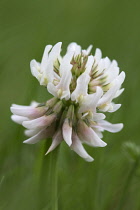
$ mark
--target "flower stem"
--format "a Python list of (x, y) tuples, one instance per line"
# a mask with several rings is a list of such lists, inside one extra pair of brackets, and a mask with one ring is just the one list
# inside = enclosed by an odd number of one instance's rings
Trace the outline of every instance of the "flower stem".
[(58, 152), (59, 148), (56, 148), (51, 154), (51, 168), (50, 166), (51, 174), (50, 180), (51, 186), (51, 206), (52, 208), (50, 209), (54, 210), (58, 210), (58, 201), (57, 188), (58, 172), (57, 174), (58, 170), (57, 171), (58, 158)]
[[(38, 209), (45, 209), (46, 205), (48, 202), (48, 190), (49, 186), (47, 186), (49, 182), (49, 173), (48, 175), (49, 169), (50, 158), (49, 156), (45, 156), (45, 153), (48, 149), (50, 145), (50, 139), (47, 139), (43, 145), (41, 152), (41, 160), (38, 161), (41, 163), (38, 163), (42, 165), (40, 165), (39, 182), (39, 204)], [(40, 160), (40, 157), (39, 158)]]
[(47, 210), (48, 209), (56, 210), (58, 209), (58, 205), (57, 200), (58, 202), (57, 195), (57, 171), (58, 155), (58, 151), (59, 149), (57, 148), (49, 154), (45, 156), (45, 154), (49, 147), (52, 141), (51, 139), (47, 139), (44, 145), (43, 146), (43, 153), (41, 170), (40, 176), (39, 191), (39, 209)]
[(137, 167), (139, 163), (139, 162), (140, 161), (136, 160), (133, 165), (126, 180), (124, 188), (122, 192), (122, 196), (119, 203), (117, 210), (122, 210), (125, 202), (126, 201), (127, 193), (129, 188), (134, 175)]

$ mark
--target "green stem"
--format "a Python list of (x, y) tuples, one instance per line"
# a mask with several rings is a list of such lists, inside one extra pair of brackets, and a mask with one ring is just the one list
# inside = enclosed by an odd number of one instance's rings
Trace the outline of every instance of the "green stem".
[(40, 176), (39, 191), (39, 209), (42, 210), (47, 210), (49, 209), (56, 210), (58, 209), (58, 205), (57, 202), (58, 201), (57, 196), (57, 171), (58, 153), (58, 148), (57, 148), (49, 154), (45, 156), (45, 154), (49, 147), (52, 141), (51, 139), (47, 139), (44, 145), (43, 146), (42, 159), (41, 161), (42, 163)]
[(140, 161), (136, 160), (133, 165), (127, 178), (125, 184), (122, 194), (122, 196), (119, 203), (117, 210), (122, 210), (125, 202), (126, 201), (127, 193), (129, 188), (134, 175), (137, 167), (138, 166), (138, 162)]
[(51, 183), (50, 181), (51, 185), (51, 206), (52, 208), (50, 209), (54, 210), (58, 210), (58, 198), (57, 189), (58, 173), (57, 167), (58, 161), (58, 152), (59, 148), (56, 148), (51, 154), (51, 169), (50, 167), (51, 173), (51, 178), (50, 176)]
[(39, 174), (39, 196), (38, 194), (39, 198), (39, 204), (38, 209), (43, 210), (45, 210), (46, 203), (48, 203), (48, 185), (47, 187), (49, 180), (48, 182), (49, 176), (48, 171), (49, 173), (50, 158), (49, 156), (45, 156), (45, 154), (48, 149), (50, 145), (50, 139), (47, 139), (43, 145), (40, 156), (39, 157), (39, 163), (38, 163), (40, 167)]

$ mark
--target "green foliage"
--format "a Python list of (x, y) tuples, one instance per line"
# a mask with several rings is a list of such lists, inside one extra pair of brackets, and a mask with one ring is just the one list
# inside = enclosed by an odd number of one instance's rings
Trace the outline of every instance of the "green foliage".
[[(89, 153), (94, 157), (95, 161), (92, 163), (87, 163), (79, 157), (63, 143), (60, 148), (58, 167), (58, 202), (60, 210), (116, 210), (129, 173), (130, 166), (121, 149), (123, 142), (130, 141), (140, 145), (139, 130), (140, 113), (139, 108), (140, 101), (139, 92), (139, 80), (140, 76), (139, 63), (139, 57), (140, 47), (139, 43), (140, 31), (139, 25), (140, 13), (140, 1), (136, 0), (131, 1), (121, 0), (116, 1), (108, 0), (67, 1), (61, 0), (27, 0), (21, 1), (15, 0), (9, 1), (1, 0), (0, 13), (0, 74), (0, 105), (1, 109), (0, 134), (0, 210), (49, 210), (51, 205), (49, 198), (51, 189), (45, 185), (41, 184), (47, 188), (46, 200), (42, 208), (37, 205), (40, 200), (40, 191), (39, 186), (40, 174), (40, 170), (42, 162), (42, 142), (35, 145), (26, 145), (21, 142), (25, 139), (21, 126), (14, 124), (11, 120), (10, 105), (13, 103), (28, 105), (32, 99), (41, 102), (45, 101), (50, 97), (45, 88), (41, 87), (36, 80), (31, 75), (29, 65), (30, 60), (34, 58), (40, 60), (46, 44), (54, 44), (59, 41), (63, 42), (63, 53), (70, 42), (75, 41), (85, 48), (92, 43), (94, 47), (99, 47), (103, 52), (103, 56), (107, 56), (118, 61), (120, 68), (126, 72), (125, 91), (118, 101), (123, 104), (119, 111), (108, 115), (108, 119), (114, 123), (123, 122), (125, 126), (121, 132), (116, 134), (105, 133), (104, 140), (109, 145), (104, 148), (86, 148)], [(127, 200), (122, 210), (140, 210), (140, 204), (139, 200), (140, 194), (140, 177), (135, 176), (132, 181), (127, 194)], [(42, 177), (42, 183), (46, 183), (46, 177)], [(50, 173), (46, 163), (46, 172)]]

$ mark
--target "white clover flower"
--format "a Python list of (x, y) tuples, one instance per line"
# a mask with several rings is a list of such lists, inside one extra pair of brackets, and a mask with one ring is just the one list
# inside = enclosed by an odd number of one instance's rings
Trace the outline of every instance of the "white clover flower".
[(96, 49), (94, 56), (90, 54), (92, 46), (89, 46), (87, 50), (82, 50), (80, 46), (75, 43), (72, 43), (68, 46), (66, 54), (62, 57), (60, 54), (61, 50), (61, 41), (53, 47), (51, 45), (47, 45), (45, 49), (41, 63), (37, 62), (36, 60), (32, 60), (30, 65), (32, 74), (38, 79), (39, 83), (47, 88), (48, 92), (52, 94), (54, 97), (46, 102), (42, 103), (33, 103), (29, 106), (12, 105), (11, 108), (12, 116), (12, 120), (23, 125), (26, 129), (25, 133), (29, 138), (23, 143), (33, 144), (38, 142), (43, 139), (50, 137), (52, 138), (52, 143), (46, 154), (47, 154), (53, 150), (64, 140), (70, 148), (87, 161), (93, 161), (92, 157), (88, 155), (83, 146), (83, 142), (94, 147), (103, 147), (107, 145), (102, 139), (102, 132), (106, 130), (113, 133), (120, 131), (123, 127), (123, 123), (116, 124), (112, 124), (104, 120), (105, 116), (102, 112), (114, 112), (120, 108), (121, 104), (116, 104), (112, 101), (121, 94), (125, 90), (120, 88), (125, 78), (125, 73), (122, 71), (119, 75), (119, 68), (117, 63), (115, 60), (111, 61), (108, 57), (103, 58), (100, 49)]

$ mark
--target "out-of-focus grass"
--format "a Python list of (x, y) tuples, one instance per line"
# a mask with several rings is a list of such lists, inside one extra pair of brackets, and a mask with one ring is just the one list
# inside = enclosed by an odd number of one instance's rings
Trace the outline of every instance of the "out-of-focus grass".
[[(11, 114), (9, 108), (12, 103), (23, 104), (29, 104), (31, 100), (36, 100), (42, 102), (50, 97), (44, 88), (39, 86), (38, 82), (31, 75), (29, 67), (30, 60), (34, 58), (40, 60), (46, 44), (54, 44), (59, 41), (63, 41), (63, 46), (64, 52), (68, 43), (73, 41), (77, 42), (85, 48), (91, 44), (102, 49), (104, 56), (108, 56), (112, 59), (116, 59), (119, 63), (120, 68), (126, 72), (127, 77), (124, 85), (126, 89), (122, 96), (118, 99), (124, 105), (117, 113), (113, 113), (107, 116), (113, 122), (123, 122), (125, 126), (121, 133), (115, 134), (105, 133), (104, 139), (109, 145), (105, 148), (101, 148), (95, 149), (87, 147), (88, 152), (96, 159), (93, 163), (86, 163), (73, 152), (63, 143), (61, 147), (59, 161), (59, 186), (58, 191), (59, 209), (92, 210), (90, 209), (109, 210), (116, 209), (119, 202), (122, 191), (131, 166), (126, 159), (121, 149), (123, 141), (131, 141), (140, 144), (139, 137), (139, 123), (140, 117), (139, 106), (140, 102), (139, 91), (140, 74), (139, 65), (139, 58), (140, 46), (139, 42), (140, 32), (139, 22), (140, 18), (140, 2), (137, 0), (130, 1), (122, 0), (114, 1), (108, 0), (66, 1), (62, 0), (58, 1), (33, 0), (17, 1), (19, 0), (7, 1), (1, 0), (0, 7), (0, 106), (1, 110), (0, 131), (0, 210), (12, 210), (39, 209), (38, 204), (38, 186), (40, 157), (42, 144), (32, 145), (25, 145), (21, 143), (25, 138), (22, 127), (13, 123), (10, 119)], [(139, 196), (140, 198), (140, 177), (134, 177), (129, 190), (127, 201), (123, 209), (128, 210), (136, 210), (140, 209)], [(49, 203), (46, 196), (46, 209), (49, 209)]]

